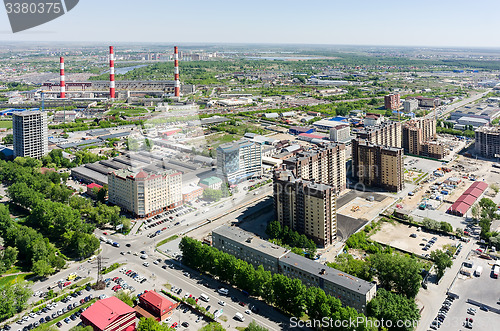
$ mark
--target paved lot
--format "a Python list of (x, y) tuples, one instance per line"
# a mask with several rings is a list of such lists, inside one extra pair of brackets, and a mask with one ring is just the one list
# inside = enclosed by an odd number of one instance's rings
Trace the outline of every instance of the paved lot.
[[(380, 230), (369, 238), (380, 243), (394, 247), (404, 251), (421, 255), (430, 254), (433, 250), (442, 249), (443, 245), (450, 244), (454, 245), (457, 241), (444, 236), (442, 236), (421, 231), (417, 231), (417, 228), (413, 226), (410, 227), (396, 222), (396, 223), (383, 222)], [(437, 237), (438, 239), (435, 244), (432, 245), (430, 249), (426, 251), (422, 250), (423, 246), (433, 237)], [(417, 234), (416, 238), (409, 237), (412, 234)]]
[[(456, 330), (461, 327), (466, 317), (473, 318), (473, 329), (480, 330), (492, 330), (497, 328), (492, 326), (500, 324), (500, 315), (491, 311), (487, 312), (480, 310), (477, 306), (467, 303), (467, 299), (471, 299), (494, 308), (500, 308), (497, 303), (500, 299), (500, 280), (492, 278), (491, 274), (492, 266), (492, 261), (479, 258), (472, 252), (470, 259), (474, 263), (473, 270), (480, 265), (483, 267), (483, 273), (478, 277), (473, 275), (469, 277), (464, 275), (459, 274), (451, 290), (455, 294), (459, 295), (459, 299), (454, 302), (440, 330)], [(467, 308), (475, 308), (477, 312), (474, 316), (467, 313)]]

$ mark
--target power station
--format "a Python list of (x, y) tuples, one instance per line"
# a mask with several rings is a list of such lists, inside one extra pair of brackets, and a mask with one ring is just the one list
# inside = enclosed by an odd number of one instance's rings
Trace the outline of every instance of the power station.
[(134, 94), (138, 94), (142, 93), (156, 95), (160, 97), (173, 97), (177, 102), (182, 94), (191, 93), (195, 90), (193, 85), (181, 85), (179, 75), (179, 64), (178, 47), (174, 46), (174, 80), (150, 81), (135, 81), (121, 80), (115, 81), (115, 54), (113, 46), (109, 46), (109, 82), (105, 81), (65, 82), (64, 63), (64, 58), (60, 56), (60, 78), (59, 83), (55, 82), (48, 82), (42, 83), (42, 88), (47, 95), (59, 96), (60, 99), (71, 98), (89, 98), (106, 97), (113, 101), (116, 98), (127, 98)]

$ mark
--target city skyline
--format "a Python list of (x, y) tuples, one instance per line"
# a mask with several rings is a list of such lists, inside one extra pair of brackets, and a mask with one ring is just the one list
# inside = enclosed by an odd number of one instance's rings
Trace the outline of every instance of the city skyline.
[[(137, 42), (182, 43), (240, 43), (334, 45), (413, 46), (446, 47), (500, 47), (500, 43), (495, 36), (495, 14), (500, 8), (500, 3), (492, 0), (481, 0), (472, 7), (468, 1), (449, 1), (433, 2), (426, 0), (419, 2), (418, 7), (410, 3), (402, 3), (392, 0), (374, 3), (370, 1), (360, 0), (346, 4), (335, 1), (317, 1), (311, 7), (297, 1), (285, 1), (265, 2), (260, 0), (250, 3), (230, 3), (222, 0), (211, 2), (194, 1), (187, 5), (177, 2), (152, 0), (147, 8), (131, 0), (98, 2), (94, 0), (82, 1), (72, 11), (50, 22), (26, 31), (15, 34), (11, 32), (5, 9), (1, 13), (4, 17), (0, 24), (0, 41), (15, 41)], [(487, 11), (476, 10), (487, 7)]]

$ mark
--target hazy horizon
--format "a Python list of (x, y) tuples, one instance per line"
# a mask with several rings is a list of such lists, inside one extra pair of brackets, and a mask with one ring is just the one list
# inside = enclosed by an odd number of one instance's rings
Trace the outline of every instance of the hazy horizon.
[(117, 44), (126, 43), (202, 44), (289, 45), (392, 47), (493, 48), (500, 48), (500, 41), (496, 35), (497, 14), (500, 10), (500, 1), (480, 0), (475, 2), (442, 0), (438, 2), (427, 0), (409, 3), (392, 0), (375, 2), (366, 0), (354, 0), (347, 3), (336, 1), (320, 0), (308, 5), (295, 0), (285, 1), (279, 0), (273, 1), (233, 2), (218, 0), (210, 2), (195, 0), (183, 3), (166, 0), (152, 0), (142, 3), (130, 0), (86, 0), (80, 2), (74, 9), (59, 18), (35, 28), (15, 34), (11, 32), (5, 9), (0, 13), (6, 18), (0, 21), (0, 41), (7, 42), (15, 41), (97, 43)]

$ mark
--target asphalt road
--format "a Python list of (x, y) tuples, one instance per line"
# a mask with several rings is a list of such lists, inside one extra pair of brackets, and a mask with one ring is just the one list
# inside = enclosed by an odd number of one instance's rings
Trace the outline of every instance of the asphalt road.
[[(203, 222), (208, 218), (222, 217), (237, 210), (245, 204), (252, 204), (268, 196), (272, 191), (272, 187), (269, 185), (249, 193), (242, 191), (230, 198), (210, 207), (206, 213), (200, 213), (196, 217), (196, 211), (178, 218), (185, 220), (175, 227), (175, 221), (169, 221), (141, 233), (124, 236), (120, 234), (103, 235), (121, 244), (119, 248), (101, 242), (101, 255), (103, 259), (103, 266), (108, 266), (116, 262), (125, 264), (127, 268), (132, 269), (149, 278), (144, 284), (137, 283), (132, 280), (128, 281), (128, 277), (121, 274), (116, 270), (104, 276), (106, 278), (119, 275), (136, 288), (136, 294), (145, 290), (161, 290), (167, 283), (183, 289), (182, 295), (190, 293), (197, 297), (202, 293), (208, 294), (211, 301), (207, 304), (198, 301), (206, 306), (211, 304), (211, 311), (223, 308), (223, 316), (227, 316), (227, 322), (220, 320), (224, 327), (228, 329), (247, 325), (253, 320), (270, 330), (283, 330), (288, 328), (290, 319), (263, 302), (252, 298), (246, 298), (239, 290), (231, 288), (228, 296), (223, 296), (216, 292), (218, 287), (226, 286), (213, 279), (201, 275), (178, 264), (175, 269), (162, 269), (163, 262), (158, 265), (153, 264), (154, 260), (168, 258), (155, 250), (157, 242), (174, 235), (181, 235), (193, 227)], [(90, 277), (95, 281), (97, 270), (96, 261), (91, 262), (68, 262), (68, 268), (45, 280), (36, 282), (32, 287), (33, 291), (46, 291), (48, 286), (53, 286), (61, 279), (66, 279), (68, 275), (75, 272), (83, 278)], [(236, 302), (231, 301), (230, 296), (235, 296), (241, 301), (255, 305), (260, 309), (259, 313), (250, 315), (243, 313), (247, 308), (241, 306)], [(145, 250), (148, 256), (149, 267), (142, 266), (144, 261), (134, 254)], [(147, 238), (148, 234), (164, 227), (170, 227), (154, 238)], [(237, 311), (245, 315), (245, 322), (240, 322), (233, 318)], [(184, 315), (180, 313), (175, 313), (172, 321), (183, 322)], [(202, 326), (197, 323), (190, 323), (190, 327), (182, 329), (195, 330)], [(109, 296), (114, 293), (109, 289), (97, 292), (94, 296), (105, 293)], [(67, 324), (63, 323), (62, 329), (73, 327), (75, 322)], [(100, 237), (105, 231), (95, 230), (96, 237)], [(200, 280), (207, 281), (211, 288), (204, 287)], [(222, 300), (226, 303), (224, 307), (220, 306), (217, 302)], [(187, 270), (192, 277), (187, 277), (182, 274)], [(33, 302), (39, 299), (34, 297), (29, 301)], [(211, 227), (207, 225), (207, 233)], [(15, 323), (14, 328), (19, 327)], [(130, 247), (125, 246), (130, 243)]]

